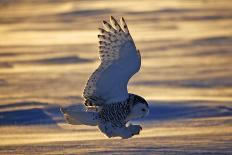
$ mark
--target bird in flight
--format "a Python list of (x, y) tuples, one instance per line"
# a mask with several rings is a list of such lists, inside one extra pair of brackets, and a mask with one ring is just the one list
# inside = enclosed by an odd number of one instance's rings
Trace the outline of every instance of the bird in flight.
[(110, 18), (110, 22), (103, 21), (104, 28), (99, 28), (100, 32), (98, 36), (99, 40), (99, 57), (101, 61), (100, 65), (93, 73), (88, 80), (83, 92), (84, 102), (86, 109), (85, 111), (78, 111), (66, 108), (60, 108), (67, 122), (74, 125), (81, 124), (96, 126), (98, 126), (99, 130), (108, 137), (119, 137), (126, 139), (138, 134), (139, 134), (142, 129), (141, 125), (134, 125), (128, 122), (135, 119), (136, 119), (145, 117), (149, 112), (149, 106), (145, 99), (138, 95), (128, 93), (127, 86), (129, 79), (140, 70), (141, 64), (141, 58), (139, 50), (136, 49), (135, 44), (130, 34), (124, 18), (121, 18), (120, 25), (115, 18), (111, 16)]

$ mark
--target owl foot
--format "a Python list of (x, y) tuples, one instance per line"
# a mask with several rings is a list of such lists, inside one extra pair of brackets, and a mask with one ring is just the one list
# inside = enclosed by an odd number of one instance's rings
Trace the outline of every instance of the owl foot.
[(134, 125), (130, 124), (127, 128), (129, 129), (132, 135), (138, 135), (142, 129), (143, 128), (139, 125)]

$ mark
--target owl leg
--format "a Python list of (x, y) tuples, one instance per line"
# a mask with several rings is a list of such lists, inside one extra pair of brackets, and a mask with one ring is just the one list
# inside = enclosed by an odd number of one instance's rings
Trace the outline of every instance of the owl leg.
[(112, 123), (99, 123), (98, 126), (99, 130), (103, 133), (109, 138), (114, 137), (114, 135), (113, 130), (114, 130), (111, 124)]
[(143, 128), (139, 125), (137, 125), (129, 124), (128, 128), (127, 126), (128, 130), (130, 130), (133, 135), (138, 135), (142, 129)]
[(118, 128), (114, 130), (114, 134), (123, 138), (123, 139), (127, 139), (130, 138), (135, 135), (138, 135), (142, 129), (143, 128), (139, 125), (134, 125), (130, 124), (128, 127), (124, 126), (125, 127)]
[(135, 135), (139, 134), (142, 129), (140, 125), (134, 125), (130, 124), (127, 128), (126, 126), (120, 127), (112, 127), (112, 124), (108, 122), (109, 123), (100, 123), (98, 126), (101, 132), (105, 134), (108, 138), (115, 137), (121, 137), (122, 139), (126, 139), (130, 138)]
[(122, 127), (120, 128), (116, 128), (114, 131), (114, 135), (117, 136), (121, 137), (123, 139), (127, 139), (132, 137), (133, 136), (132, 132), (127, 128), (129, 127)]

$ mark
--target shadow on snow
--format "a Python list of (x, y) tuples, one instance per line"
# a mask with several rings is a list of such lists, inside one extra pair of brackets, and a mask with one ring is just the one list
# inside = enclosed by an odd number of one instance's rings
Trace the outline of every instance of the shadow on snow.
[[(22, 102), (13, 104), (5, 105), (1, 105), (0, 108), (0, 121), (0, 125), (45, 125), (52, 124), (56, 125), (57, 123), (64, 122), (63, 116), (60, 111), (60, 107), (58, 106), (45, 103), (37, 102)], [(174, 102), (161, 101), (157, 102), (150, 102), (150, 113), (147, 117), (142, 120), (145, 121), (168, 121), (180, 119), (200, 118), (215, 117), (232, 116), (232, 108), (227, 106), (215, 106), (199, 105), (199, 101), (182, 101)], [(70, 107), (76, 108), (81, 109), (81, 105), (79, 104)], [(12, 111), (8, 109), (13, 108)], [(34, 107), (36, 106), (42, 106), (40, 107)], [(28, 109), (23, 108), (24, 106)], [(9, 110), (4, 110), (6, 108)], [(204, 103), (207, 101), (203, 101)], [(31, 106), (31, 108), (27, 108)]]
[(214, 106), (200, 105), (201, 102), (204, 103), (207, 101), (179, 101), (173, 102), (163, 101), (160, 101), (156, 102), (150, 102), (150, 111), (149, 115), (145, 118), (142, 120), (149, 121), (167, 121), (179, 119), (183, 119), (200, 118), (215, 117), (232, 116), (232, 107), (224, 106), (225, 105), (221, 106), (216, 105)]

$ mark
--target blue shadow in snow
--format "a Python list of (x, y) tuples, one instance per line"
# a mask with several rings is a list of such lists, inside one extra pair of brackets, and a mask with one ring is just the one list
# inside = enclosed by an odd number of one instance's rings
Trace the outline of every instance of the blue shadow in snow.
[[(199, 118), (216, 117), (232, 116), (232, 107), (224, 106), (210, 106), (195, 104), (198, 102), (202, 102), (200, 101), (193, 101), (167, 102), (161, 101), (163, 102), (158, 101), (160, 102), (155, 102), (149, 105), (150, 109), (150, 111), (149, 115), (145, 118), (142, 120), (149, 121), (163, 121), (181, 119)], [(207, 101), (201, 101), (205, 103)]]
[(32, 61), (28, 61), (28, 63), (35, 63), (48, 65), (53, 64), (59, 65), (70, 64), (84, 63), (93, 61), (94, 60), (79, 57), (77, 56), (65, 56), (67, 57), (51, 58), (38, 60)]
[[(0, 125), (47, 125), (51, 124), (55, 125), (60, 122), (63, 122), (62, 114), (60, 112), (59, 107), (55, 106), (48, 106), (48, 104), (47, 103), (33, 102), (19, 102), (19, 103), (0, 105), (0, 110), (3, 112), (0, 112)], [(39, 106), (37, 105), (45, 107), (43, 108), (32, 108), (34, 107), (29, 108), (27, 107), (33, 106)], [(8, 108), (6, 109), (14, 108), (11, 110), (6, 110), (5, 112), (4, 108)], [(21, 109), (19, 108), (23, 108), (26, 107), (28, 108), (26, 109)]]
[(19, 110), (9, 111), (5, 112), (1, 112), (0, 115), (0, 125), (30, 125), (47, 124), (54, 124), (56, 123), (52, 118), (47, 115), (43, 109), (39, 109), (35, 108), (37, 109)]
[[(163, 101), (155, 102), (151, 101), (149, 105), (150, 107), (150, 112), (148, 116), (140, 121), (168, 121), (182, 119), (200, 118), (215, 117), (232, 116), (232, 107), (226, 106), (206, 106), (214, 103), (212, 102), (208, 103), (205, 105), (200, 105), (201, 101), (185, 101), (171, 102)], [(39, 102), (21, 102), (19, 103), (0, 105), (0, 110), (3, 112), (0, 112), (0, 125), (47, 125), (51, 124), (56, 125), (57, 123), (64, 122), (64, 118), (60, 111), (60, 107), (45, 103)], [(84, 107), (79, 104), (75, 104), (75, 105), (68, 107), (73, 109), (80, 110)], [(33, 108), (37, 105), (43, 106), (41, 108)], [(13, 108), (12, 110), (3, 110), (6, 108), (8, 109)], [(202, 101), (203, 104), (207, 101)], [(33, 106), (30, 109), (28, 107)], [(24, 107), (28, 108), (26, 109)]]

